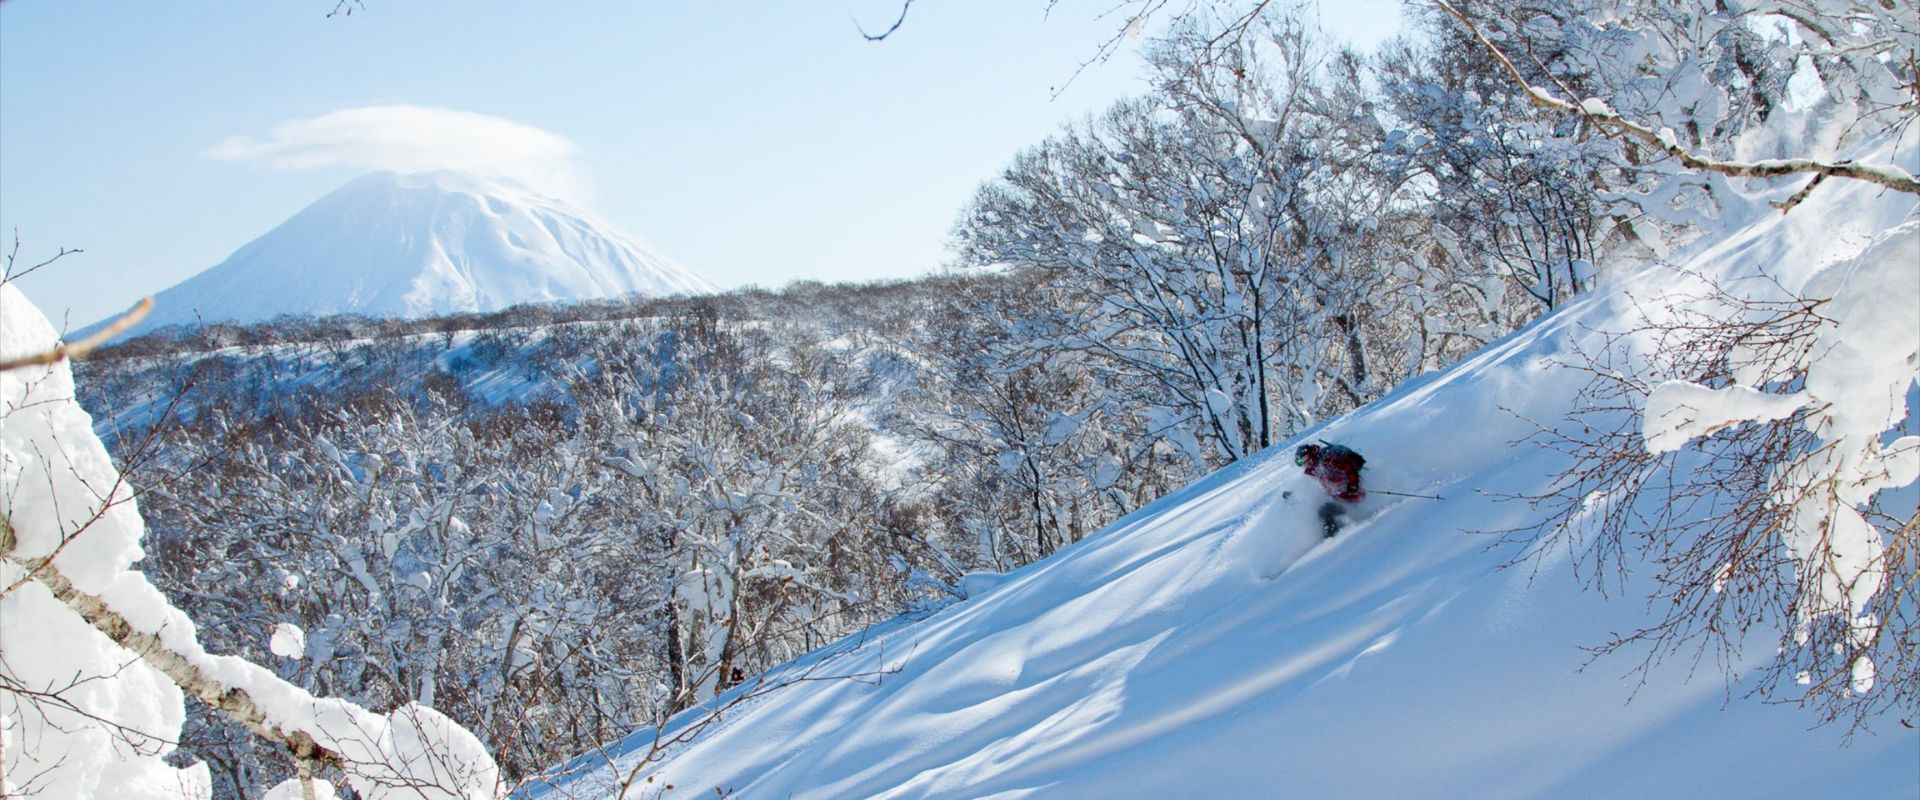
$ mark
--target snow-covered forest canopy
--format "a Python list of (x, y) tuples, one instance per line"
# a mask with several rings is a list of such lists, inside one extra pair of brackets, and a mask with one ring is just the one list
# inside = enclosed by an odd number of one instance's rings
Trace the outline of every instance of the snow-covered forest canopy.
[[(666, 796), (635, 781), (712, 720), (798, 682), (880, 680), (913, 664), (904, 652), (869, 673), (830, 676), (776, 669), (878, 625), (920, 621), (1226, 467), (1245, 464), (1632, 280), (1620, 313), (1583, 325), (1544, 361), (1578, 387), (1558, 408), (1534, 398), (1512, 412), (1538, 434), (1503, 446), (1555, 455), (1547, 483), (1512, 487), (1520, 524), (1475, 533), (1511, 564), (1574, 572), (1607, 595), (1644, 572), (1653, 601), (1641, 627), (1585, 644), (1644, 667), (1764, 645), (1761, 698), (1802, 705), (1805, 720), (1863, 732), (1920, 721), (1920, 529), (1916, 529), (1920, 378), (1920, 183), (1920, 9), (1894, 0), (1471, 2), (1408, 4), (1415, 29), (1370, 55), (1347, 50), (1279, 3), (1138, 3), (1120, 7), (1164, 31), (1146, 41), (1155, 89), (1033, 145), (956, 212), (954, 269), (926, 280), (549, 307), (407, 321), (345, 317), (173, 328), (67, 360), (0, 370), (0, 796), (495, 798), (638, 731), (677, 731), (605, 785), (624, 797)], [(12, 286), (0, 286), (0, 360), (56, 353), (56, 333)]]

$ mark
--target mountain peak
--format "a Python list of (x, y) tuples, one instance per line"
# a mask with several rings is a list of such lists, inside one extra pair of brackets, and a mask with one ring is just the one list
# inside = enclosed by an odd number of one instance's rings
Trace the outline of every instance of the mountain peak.
[(573, 302), (621, 297), (708, 293), (718, 289), (711, 282), (666, 257), (611, 230), (607, 225), (559, 199), (544, 196), (509, 180), (444, 170), (418, 173), (373, 172), (348, 182), (211, 268), (155, 296), (156, 308), (140, 330), (196, 321), (254, 323), (285, 315), (363, 314), (368, 316), (411, 318), (451, 313), (493, 311), (524, 303)]

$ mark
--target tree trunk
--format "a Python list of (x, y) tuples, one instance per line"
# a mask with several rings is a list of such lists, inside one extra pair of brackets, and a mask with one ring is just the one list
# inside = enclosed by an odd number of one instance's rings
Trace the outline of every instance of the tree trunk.
[[(297, 760), (343, 767), (346, 762), (340, 754), (320, 745), (308, 732), (297, 730), (285, 731), (275, 726), (246, 690), (225, 686), (193, 664), (184, 656), (167, 647), (158, 636), (139, 630), (101, 598), (78, 589), (47, 559), (36, 559), (26, 562), (15, 561), (65, 605), (119, 646), (137, 655), (149, 665), (168, 677), (187, 693), (208, 704), (262, 738), (285, 746)], [(10, 523), (0, 519), (0, 539), (11, 540)]]

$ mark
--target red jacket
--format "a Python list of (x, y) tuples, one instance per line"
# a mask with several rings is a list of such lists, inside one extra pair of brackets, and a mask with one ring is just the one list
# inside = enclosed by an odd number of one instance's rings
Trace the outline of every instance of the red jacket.
[(1365, 460), (1357, 453), (1341, 445), (1303, 445), (1297, 452), (1298, 460), (1304, 467), (1307, 475), (1317, 478), (1329, 496), (1347, 502), (1359, 502), (1366, 497), (1361, 485), (1360, 473)]

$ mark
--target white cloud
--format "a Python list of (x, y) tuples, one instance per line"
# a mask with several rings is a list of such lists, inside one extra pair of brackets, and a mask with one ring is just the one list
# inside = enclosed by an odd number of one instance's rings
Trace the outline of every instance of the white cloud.
[(276, 169), (295, 170), (340, 165), (408, 172), (450, 169), (513, 180), (542, 193), (584, 202), (589, 186), (576, 162), (579, 147), (564, 137), (531, 126), (496, 117), (444, 108), (406, 105), (383, 105), (339, 110), (313, 118), (290, 120), (275, 126), (270, 137), (260, 141), (242, 136), (230, 137), (202, 153), (212, 159), (264, 163)]

